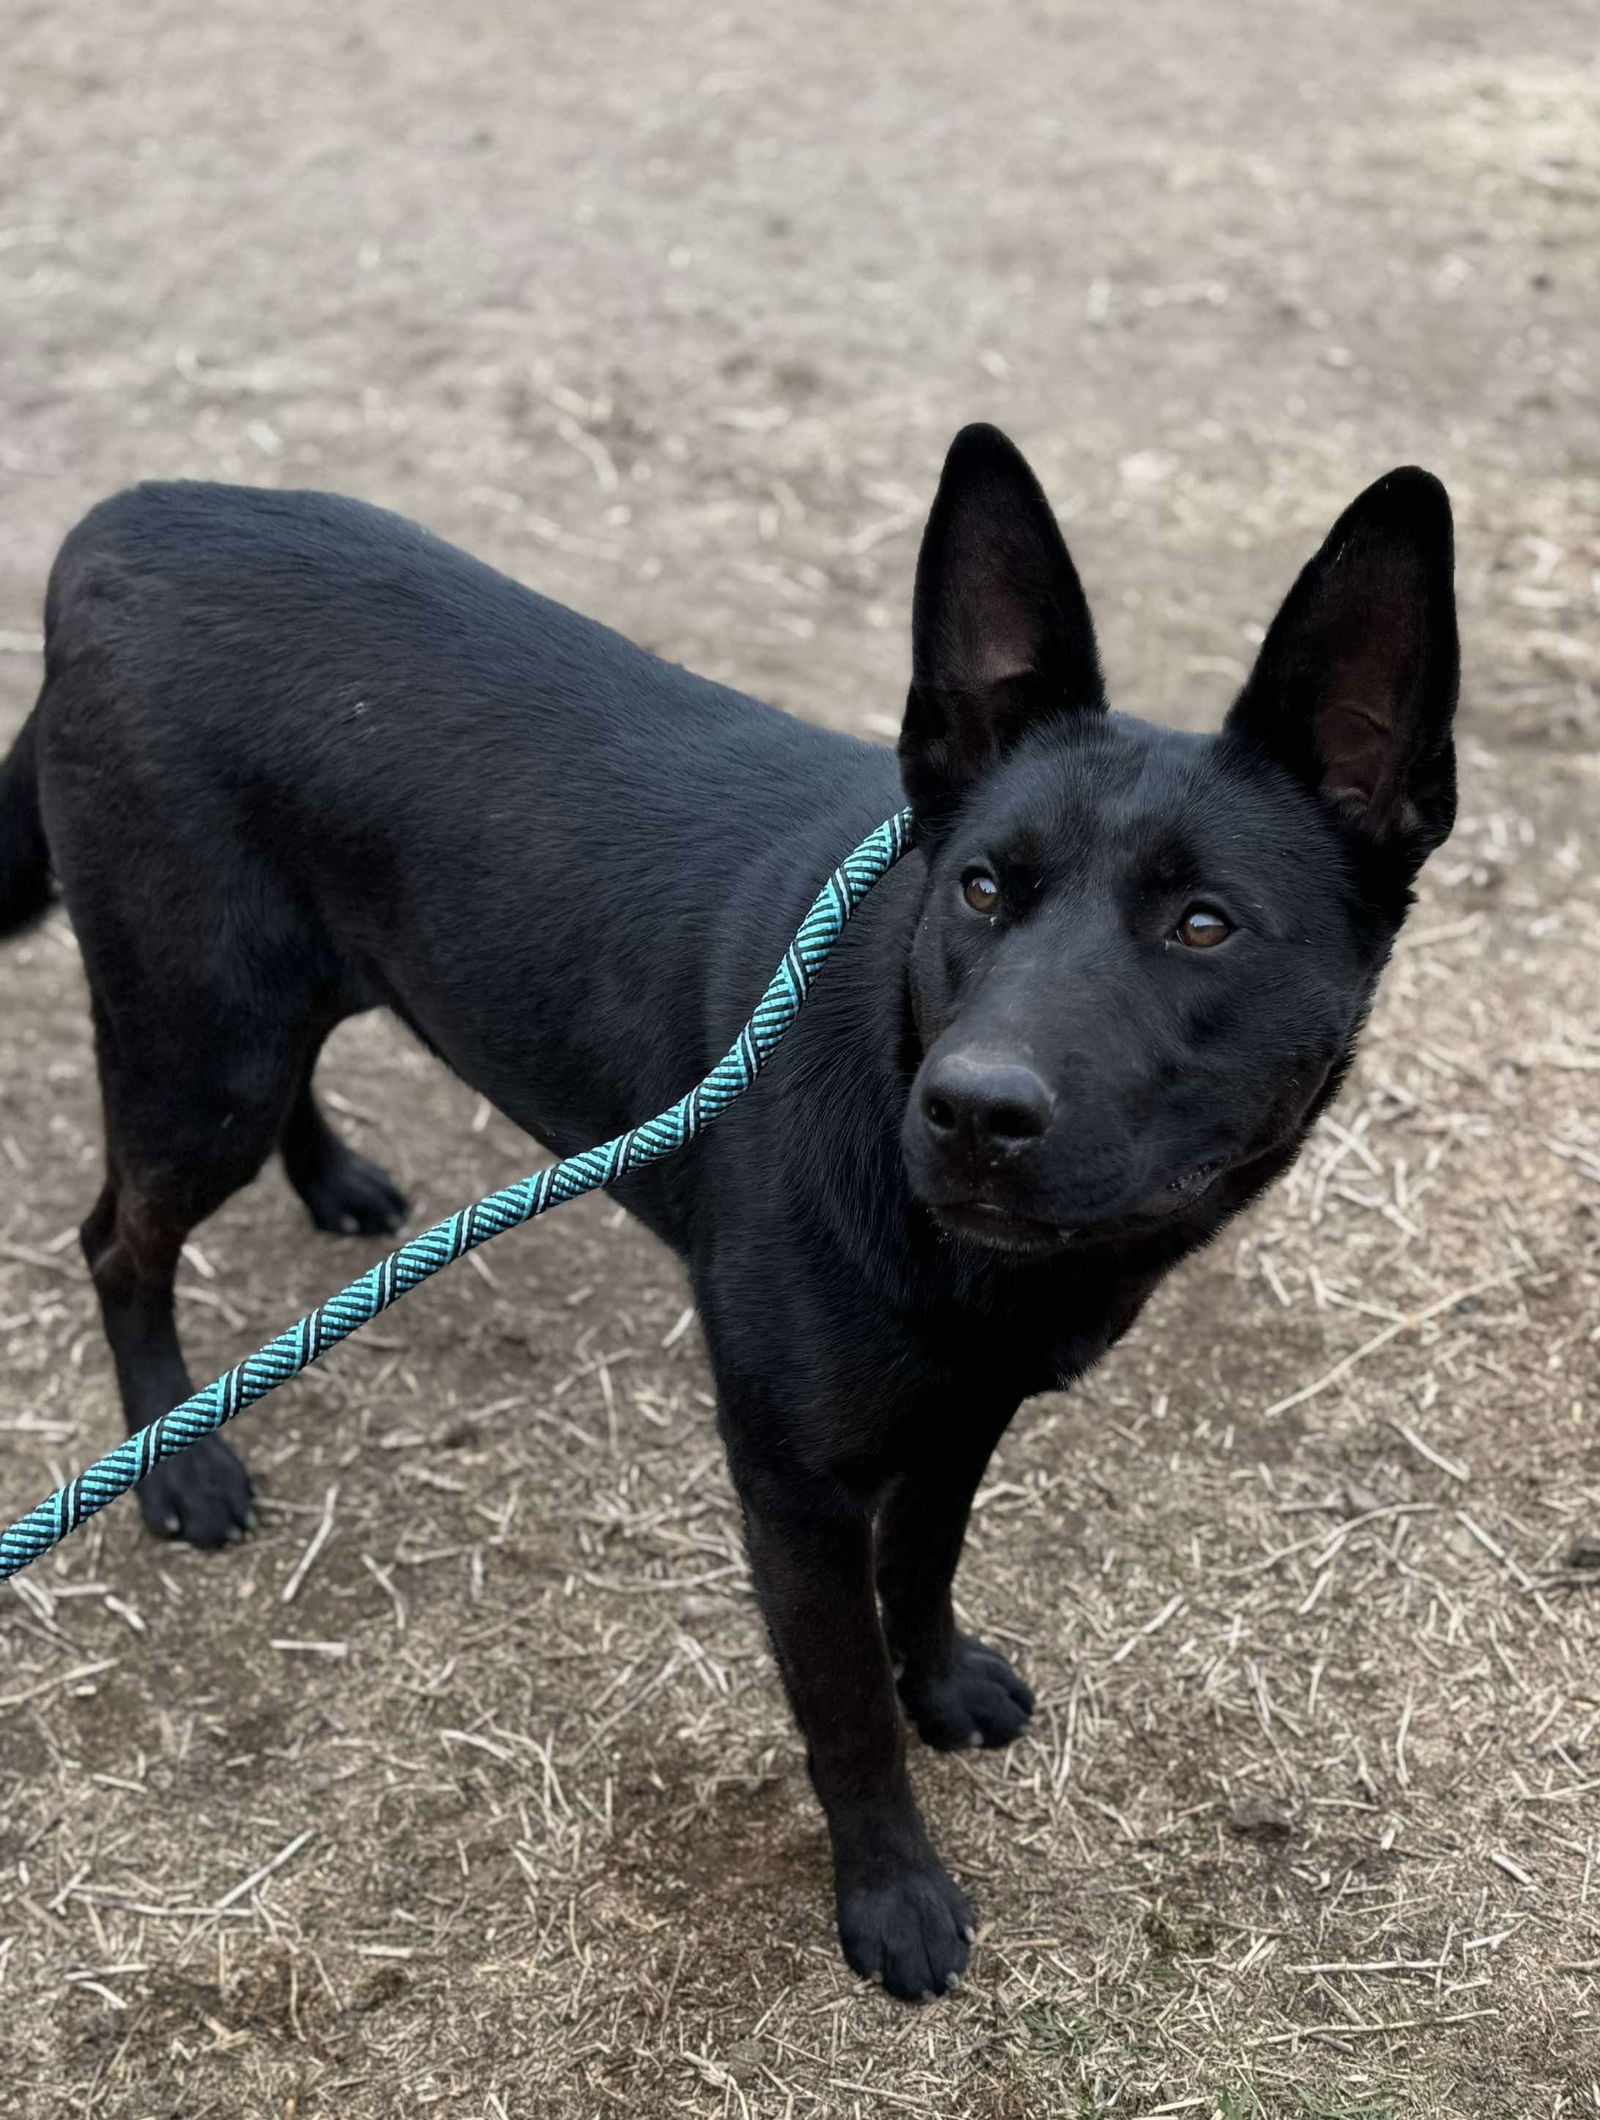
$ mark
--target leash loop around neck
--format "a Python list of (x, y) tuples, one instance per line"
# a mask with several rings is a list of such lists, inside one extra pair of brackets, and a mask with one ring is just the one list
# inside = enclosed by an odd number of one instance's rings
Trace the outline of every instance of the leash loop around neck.
[(416, 1236), (221, 1377), (128, 1438), (0, 1533), (0, 1581), (19, 1573), (168, 1458), (175, 1456), (299, 1373), (431, 1276), (483, 1243), (583, 1193), (600, 1188), (678, 1151), (749, 1088), (793, 1022), (817, 972), (858, 906), (912, 844), (912, 813), (908, 808), (887, 819), (849, 854), (820, 890), (746, 1024), (724, 1057), (675, 1104), (625, 1133), (498, 1190)]

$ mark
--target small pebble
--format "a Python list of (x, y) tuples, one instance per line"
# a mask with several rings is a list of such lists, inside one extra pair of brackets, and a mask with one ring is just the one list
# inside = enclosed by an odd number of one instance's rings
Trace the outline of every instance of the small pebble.
[(1267, 1794), (1257, 1793), (1244, 1797), (1231, 1808), (1228, 1820), (1230, 1830), (1238, 1836), (1265, 1842), (1280, 1842), (1289, 1838), (1293, 1829), (1292, 1816), (1289, 1807), (1283, 1800)]
[(1600, 1569), (1600, 1533), (1586, 1532), (1578, 1535), (1569, 1546), (1566, 1557), (1566, 1566), (1576, 1569)]
[(765, 2049), (759, 2037), (752, 2036), (734, 2040), (720, 2056), (727, 2072), (737, 2080), (746, 2080), (759, 2076), (765, 2058)]

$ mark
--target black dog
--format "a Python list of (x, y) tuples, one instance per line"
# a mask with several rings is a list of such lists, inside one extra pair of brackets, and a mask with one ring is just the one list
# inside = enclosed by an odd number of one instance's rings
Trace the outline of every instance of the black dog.
[[(404, 1211), (393, 1185), (333, 1134), (311, 1090), (319, 1045), (342, 1017), (386, 1004), (520, 1127), (565, 1154), (664, 1107), (726, 1048), (824, 874), (908, 794), (919, 847), (867, 901), (763, 1081), (690, 1151), (616, 1189), (687, 1260), (705, 1324), (757, 1590), (832, 1835), (840, 1935), (850, 1964), (908, 1998), (950, 1986), (967, 1960), (972, 1914), (928, 1842), (908, 1784), (899, 1701), (931, 1746), (1004, 1745), (1025, 1727), (1032, 1696), (1001, 1656), (955, 1628), (950, 1594), (974, 1487), (1021, 1399), (1078, 1377), (1128, 1329), (1159, 1279), (1282, 1171), (1339, 1083), (1422, 861), (1452, 828), (1457, 660), (1448, 500), (1430, 475), (1399, 469), (1357, 499), (1295, 584), (1220, 735), (1200, 738), (1108, 714), (1086, 601), (1045, 499), (1007, 440), (974, 426), (953, 445), (923, 543), (915, 593), (914, 674), (898, 755), (799, 722), (663, 663), (385, 513), (334, 497), (182, 484), (139, 487), (95, 509), (65, 543), (49, 587), (44, 695), (0, 777), (0, 934), (43, 911), (53, 870), (76, 924), (92, 996), (108, 1133), (108, 1180), (82, 1232), (131, 1425), (145, 1424), (191, 1390), (173, 1323), (173, 1272), (185, 1236), (278, 1150), (320, 1228), (389, 1231)], [(226, 1444), (213, 1438), (148, 1477), (141, 1502), (152, 1528), (215, 1546), (250, 1522), (251, 1485)]]

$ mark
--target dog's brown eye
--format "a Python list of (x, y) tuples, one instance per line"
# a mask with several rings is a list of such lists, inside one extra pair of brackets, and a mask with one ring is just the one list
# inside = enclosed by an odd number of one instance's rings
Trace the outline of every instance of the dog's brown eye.
[(1186, 910), (1175, 931), (1176, 938), (1188, 948), (1199, 949), (1211, 948), (1224, 941), (1232, 932), (1229, 922), (1221, 915), (1209, 907), (1195, 906)]
[(984, 869), (975, 867), (964, 872), (961, 882), (963, 895), (969, 907), (980, 914), (991, 915), (999, 911), (1001, 899), (1000, 889), (994, 877)]

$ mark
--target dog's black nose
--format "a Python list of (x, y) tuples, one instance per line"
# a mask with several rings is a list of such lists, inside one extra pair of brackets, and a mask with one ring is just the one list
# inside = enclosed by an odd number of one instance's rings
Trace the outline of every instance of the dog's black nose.
[(921, 1088), (920, 1105), (924, 1121), (935, 1138), (949, 1145), (1000, 1151), (1015, 1150), (1044, 1135), (1053, 1119), (1053, 1099), (1045, 1082), (1028, 1066), (951, 1054), (937, 1060)]

